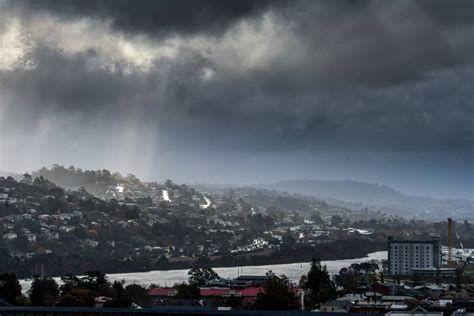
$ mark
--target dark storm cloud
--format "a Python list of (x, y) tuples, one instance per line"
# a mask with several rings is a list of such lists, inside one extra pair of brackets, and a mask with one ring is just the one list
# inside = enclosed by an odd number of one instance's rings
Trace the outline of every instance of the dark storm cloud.
[[(131, 1), (125, 0), (85, 0), (81, 1), (71, 0), (65, 0), (61, 1), (49, 0), (36, 1), (32, 0), (22, 0), (16, 1), (10, 0), (8, 6), (25, 11), (43, 11), (57, 14), (66, 18), (83, 17), (95, 17), (103, 19), (111, 19), (117, 27), (125, 31), (156, 32), (160, 33), (173, 32), (197, 33), (218, 27), (225, 27), (236, 20), (257, 15), (268, 9), (275, 9), (289, 12), (286, 17), (292, 19), (292, 8), (302, 11), (311, 12), (308, 8), (314, 5), (322, 5), (343, 15), (347, 12), (354, 13), (365, 10), (372, 5), (375, 1), (361, 0), (345, 0), (341, 1), (321, 0), (317, 1), (257, 0), (224, 1), (216, 0), (162, 0), (158, 1), (140, 0)], [(403, 0), (398, 2), (404, 5), (412, 2), (425, 14), (437, 24), (447, 26), (472, 25), (472, 13), (474, 9), (474, 3), (469, 0), (458, 0), (448, 2), (444, 0), (419, 0), (413, 1)]]
[(284, 6), (287, 0), (246, 0), (232, 1), (210, 0), (161, 0), (157, 1), (143, 0), (85, 0), (81, 1), (71, 0), (57, 1), (53, 0), (33, 1), (11, 1), (11, 6), (22, 11), (45, 12), (57, 15), (66, 19), (86, 17), (92, 17), (106, 20), (110, 19), (116, 28), (124, 32), (139, 32), (162, 36), (183, 35), (201, 33), (220, 33), (237, 21), (241, 19), (258, 15), (270, 7), (277, 7)]
[(443, 0), (422, 0), (417, 2), (421, 9), (425, 11), (434, 22), (441, 25), (451, 26), (456, 27), (468, 25), (472, 25), (473, 21), (474, 2), (467, 0), (460, 0), (452, 1), (450, 4)]
[[(184, 1), (87, 1), (25, 1), (10, 1), (10, 6), (26, 16), (40, 12), (62, 17), (66, 20), (83, 17), (111, 21), (117, 30), (126, 34), (143, 33), (154, 39), (158, 37), (188, 36), (204, 34), (219, 37), (238, 22), (245, 21), (259, 25), (264, 13), (270, 11), (274, 14), (275, 25), (286, 33), (286, 37), (279, 40), (289, 42), (286, 49), (274, 52), (270, 44), (267, 64), (249, 74), (262, 78), (259, 84), (260, 88), (274, 91), (283, 89), (296, 93), (311, 89), (313, 84), (324, 85), (356, 84), (378, 87), (422, 80), (430, 71), (470, 65), (474, 62), (474, 43), (471, 38), (474, 28), (474, 5), (472, 1), (459, 0), (450, 2), (440, 0), (426, 1), (372, 1), (358, 0), (336, 1), (325, 0), (317, 1), (222, 1), (216, 0)], [(273, 36), (278, 40), (283, 35), (278, 33)], [(253, 47), (248, 47), (250, 54)]]
[[(316, 77), (322, 78), (323, 83), (336, 84), (346, 83), (373, 86), (386, 86), (422, 80), (430, 71), (462, 66), (474, 62), (472, 55), (474, 47), (470, 38), (474, 24), (474, 14), (470, 3), (462, 1), (451, 3), (436, 1), (396, 1), (392, 2), (382, 1), (302, 1), (300, 5), (281, 12), (283, 21), (287, 16), (292, 22), (292, 32), (300, 39), (301, 47), (295, 47), (295, 53), (279, 64), (286, 66), (290, 69), (296, 65), (301, 75), (308, 78), (310, 82)], [(449, 9), (456, 6), (457, 10)]]
[(296, 150), (319, 151), (344, 149), (351, 151), (446, 151), (472, 159), (473, 137), (473, 94), (470, 88), (474, 81), (474, 71), (444, 71), (423, 82), (377, 89), (353, 88), (348, 91), (320, 89), (308, 89), (297, 94), (282, 90), (276, 91), (258, 87), (263, 83), (259, 76), (238, 79), (233, 76), (214, 81), (203, 82), (198, 75), (202, 67), (211, 63), (206, 58), (195, 52), (182, 52), (165, 73), (119, 74), (88, 67), (87, 54), (68, 57), (44, 47), (36, 55), (38, 59), (38, 68), (33, 71), (22, 70), (0, 78), (0, 85), (10, 92), (14, 92), (17, 111), (35, 112), (40, 114), (47, 109), (63, 115), (84, 115), (85, 119), (100, 114), (104, 119), (101, 128), (110, 124), (125, 124), (131, 115), (145, 126), (153, 126), (149, 133), (166, 133), (170, 139), (186, 140), (183, 147), (197, 140), (222, 149), (255, 152)]
[[(43, 13), (60, 16), (63, 23), (73, 18), (111, 19), (118, 34), (147, 33), (146, 41), (154, 42), (156, 36), (195, 35), (206, 34), (210, 44), (203, 49), (186, 45), (173, 58), (154, 60), (152, 70), (127, 72), (126, 65), (116, 63), (114, 72), (98, 66), (100, 51), (96, 48), (70, 54), (39, 41), (31, 53), (36, 63), (35, 68), (0, 74), (0, 88), (9, 96), (18, 112), (53, 110), (64, 115), (78, 114), (88, 118), (100, 113), (107, 118), (102, 127), (125, 122), (133, 115), (135, 120), (157, 127), (149, 133), (167, 133), (186, 145), (197, 139), (212, 146), (230, 150), (265, 151), (301, 149), (316, 152), (323, 150), (438, 152), (445, 151), (471, 159), (473, 143), (472, 86), (474, 82), (472, 34), (474, 20), (470, 1), (339, 1), (298, 1), (283, 5), (272, 2), (234, 1), (145, 2), (127, 1), (14, 1), (13, 6), (25, 16)], [(265, 29), (264, 13), (271, 9), (274, 24), (269, 28), (276, 33), (265, 34), (249, 46), (227, 48), (229, 38), (243, 41)], [(239, 36), (232, 33), (237, 21), (246, 21), (251, 27), (249, 32)], [(262, 42), (268, 43), (252, 67), (250, 58)], [(209, 80), (203, 80), (202, 73), (208, 67), (216, 74)], [(223, 58), (218, 56), (222, 50), (230, 53)]]
[(126, 76), (91, 67), (88, 63), (93, 53), (89, 52), (76, 54), (72, 57), (66, 57), (59, 51), (40, 45), (34, 49), (35, 61), (38, 65), (34, 70), (24, 69), (9, 73), (8, 76), (0, 76), (0, 83), (3, 88), (16, 94), (18, 98), (24, 100), (16, 106), (33, 107), (39, 112), (43, 109), (51, 109), (61, 112), (77, 111), (91, 114), (95, 111), (114, 105), (118, 107), (121, 99), (125, 97), (133, 98), (134, 94), (145, 93), (148, 87), (146, 79), (141, 76)]

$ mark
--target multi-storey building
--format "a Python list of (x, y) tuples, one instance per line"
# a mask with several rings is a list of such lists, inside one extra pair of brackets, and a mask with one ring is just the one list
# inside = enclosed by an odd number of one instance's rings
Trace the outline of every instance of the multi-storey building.
[(389, 273), (392, 275), (409, 275), (413, 274), (413, 269), (422, 269), (439, 268), (442, 263), (440, 241), (438, 237), (431, 240), (397, 240), (390, 237), (388, 239), (388, 251)]

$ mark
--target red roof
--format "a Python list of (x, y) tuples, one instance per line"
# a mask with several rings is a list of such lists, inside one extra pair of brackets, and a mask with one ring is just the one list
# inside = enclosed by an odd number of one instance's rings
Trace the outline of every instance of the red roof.
[(240, 290), (242, 296), (247, 297), (255, 297), (260, 293), (264, 293), (264, 287), (250, 287)]
[(200, 292), (201, 296), (222, 296), (229, 292), (229, 289), (227, 288), (200, 288)]
[[(213, 297), (211, 296), (220, 297), (231, 294), (235, 295), (238, 293), (240, 293), (242, 297), (257, 297), (258, 294), (266, 292), (265, 291), (264, 287), (248, 287), (241, 290), (234, 290), (232, 291), (228, 288), (200, 288), (200, 295), (204, 297)], [(155, 288), (148, 290), (148, 296), (156, 296), (160, 297), (171, 296), (175, 295), (177, 291), (175, 288)], [(296, 288), (291, 289), (296, 293), (302, 289)]]
[(297, 287), (292, 287), (291, 290), (292, 291), (296, 294), (301, 293), (299, 292), (303, 291), (301, 288)]
[(153, 288), (149, 290), (148, 291), (148, 295), (151, 296), (170, 296), (175, 294), (176, 293), (176, 289), (172, 288)]

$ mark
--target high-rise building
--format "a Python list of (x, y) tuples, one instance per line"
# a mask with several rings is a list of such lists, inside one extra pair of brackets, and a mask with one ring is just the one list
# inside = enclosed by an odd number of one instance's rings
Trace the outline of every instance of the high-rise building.
[(397, 240), (390, 237), (388, 239), (388, 251), (389, 273), (392, 275), (409, 275), (413, 274), (413, 269), (429, 269), (441, 267), (442, 260), (441, 257), (441, 247), (439, 238), (435, 238), (431, 240)]

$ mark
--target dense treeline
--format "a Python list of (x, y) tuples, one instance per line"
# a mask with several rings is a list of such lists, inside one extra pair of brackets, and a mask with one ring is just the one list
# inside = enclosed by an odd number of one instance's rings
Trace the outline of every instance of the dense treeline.
[[(72, 275), (68, 275), (61, 278), (60, 284), (50, 277), (40, 277), (35, 274), (30, 288), (26, 293), (22, 293), (22, 288), (15, 274), (11, 273), (4, 273), (0, 275), (0, 298), (12, 305), (49, 306), (72, 307), (93, 307), (99, 304), (105, 307), (130, 308), (134, 304), (145, 307), (152, 307), (152, 299), (146, 294), (147, 289), (141, 285), (135, 284), (125, 285), (125, 283), (117, 281), (111, 283), (104, 274), (98, 271), (85, 272), (85, 276), (79, 277)], [(102, 297), (106, 299), (97, 301), (96, 297)]]
[(305, 293), (305, 306), (314, 308), (336, 296), (336, 285), (330, 278), (325, 266), (313, 258), (310, 270), (307, 274), (301, 276), (299, 287), (289, 281), (285, 275), (276, 276), (271, 270), (266, 273), (267, 278), (262, 291), (257, 296), (254, 302), (244, 302), (241, 296), (233, 296), (201, 297), (200, 288), (208, 286), (209, 282), (221, 279), (217, 273), (208, 267), (200, 267), (191, 269), (188, 273), (189, 281), (174, 285), (176, 293), (170, 298), (153, 301), (152, 297), (148, 295), (148, 291), (158, 285), (151, 284), (147, 287), (136, 284), (126, 285), (124, 281), (116, 281), (111, 283), (105, 275), (98, 271), (88, 271), (81, 277), (70, 275), (62, 277), (59, 283), (54, 278), (34, 276), (29, 290), (23, 293), (21, 286), (15, 274), (11, 273), (0, 274), (0, 298), (12, 305), (28, 306), (89, 307), (114, 307), (118, 308), (147, 307), (158, 305), (176, 304), (183, 300), (188, 300), (189, 305), (198, 304), (198, 300), (206, 298), (212, 306), (231, 306), (237, 309), (293, 310), (300, 309), (298, 296), (303, 289)]
[(72, 166), (66, 167), (54, 163), (50, 169), (44, 167), (31, 173), (32, 177), (43, 177), (51, 181), (64, 188), (76, 188), (83, 187), (90, 192), (100, 195), (103, 195), (108, 186), (113, 186), (119, 183), (140, 183), (140, 180), (132, 174), (125, 176), (123, 176), (118, 172), (111, 173), (108, 169), (96, 170), (85, 170)]

